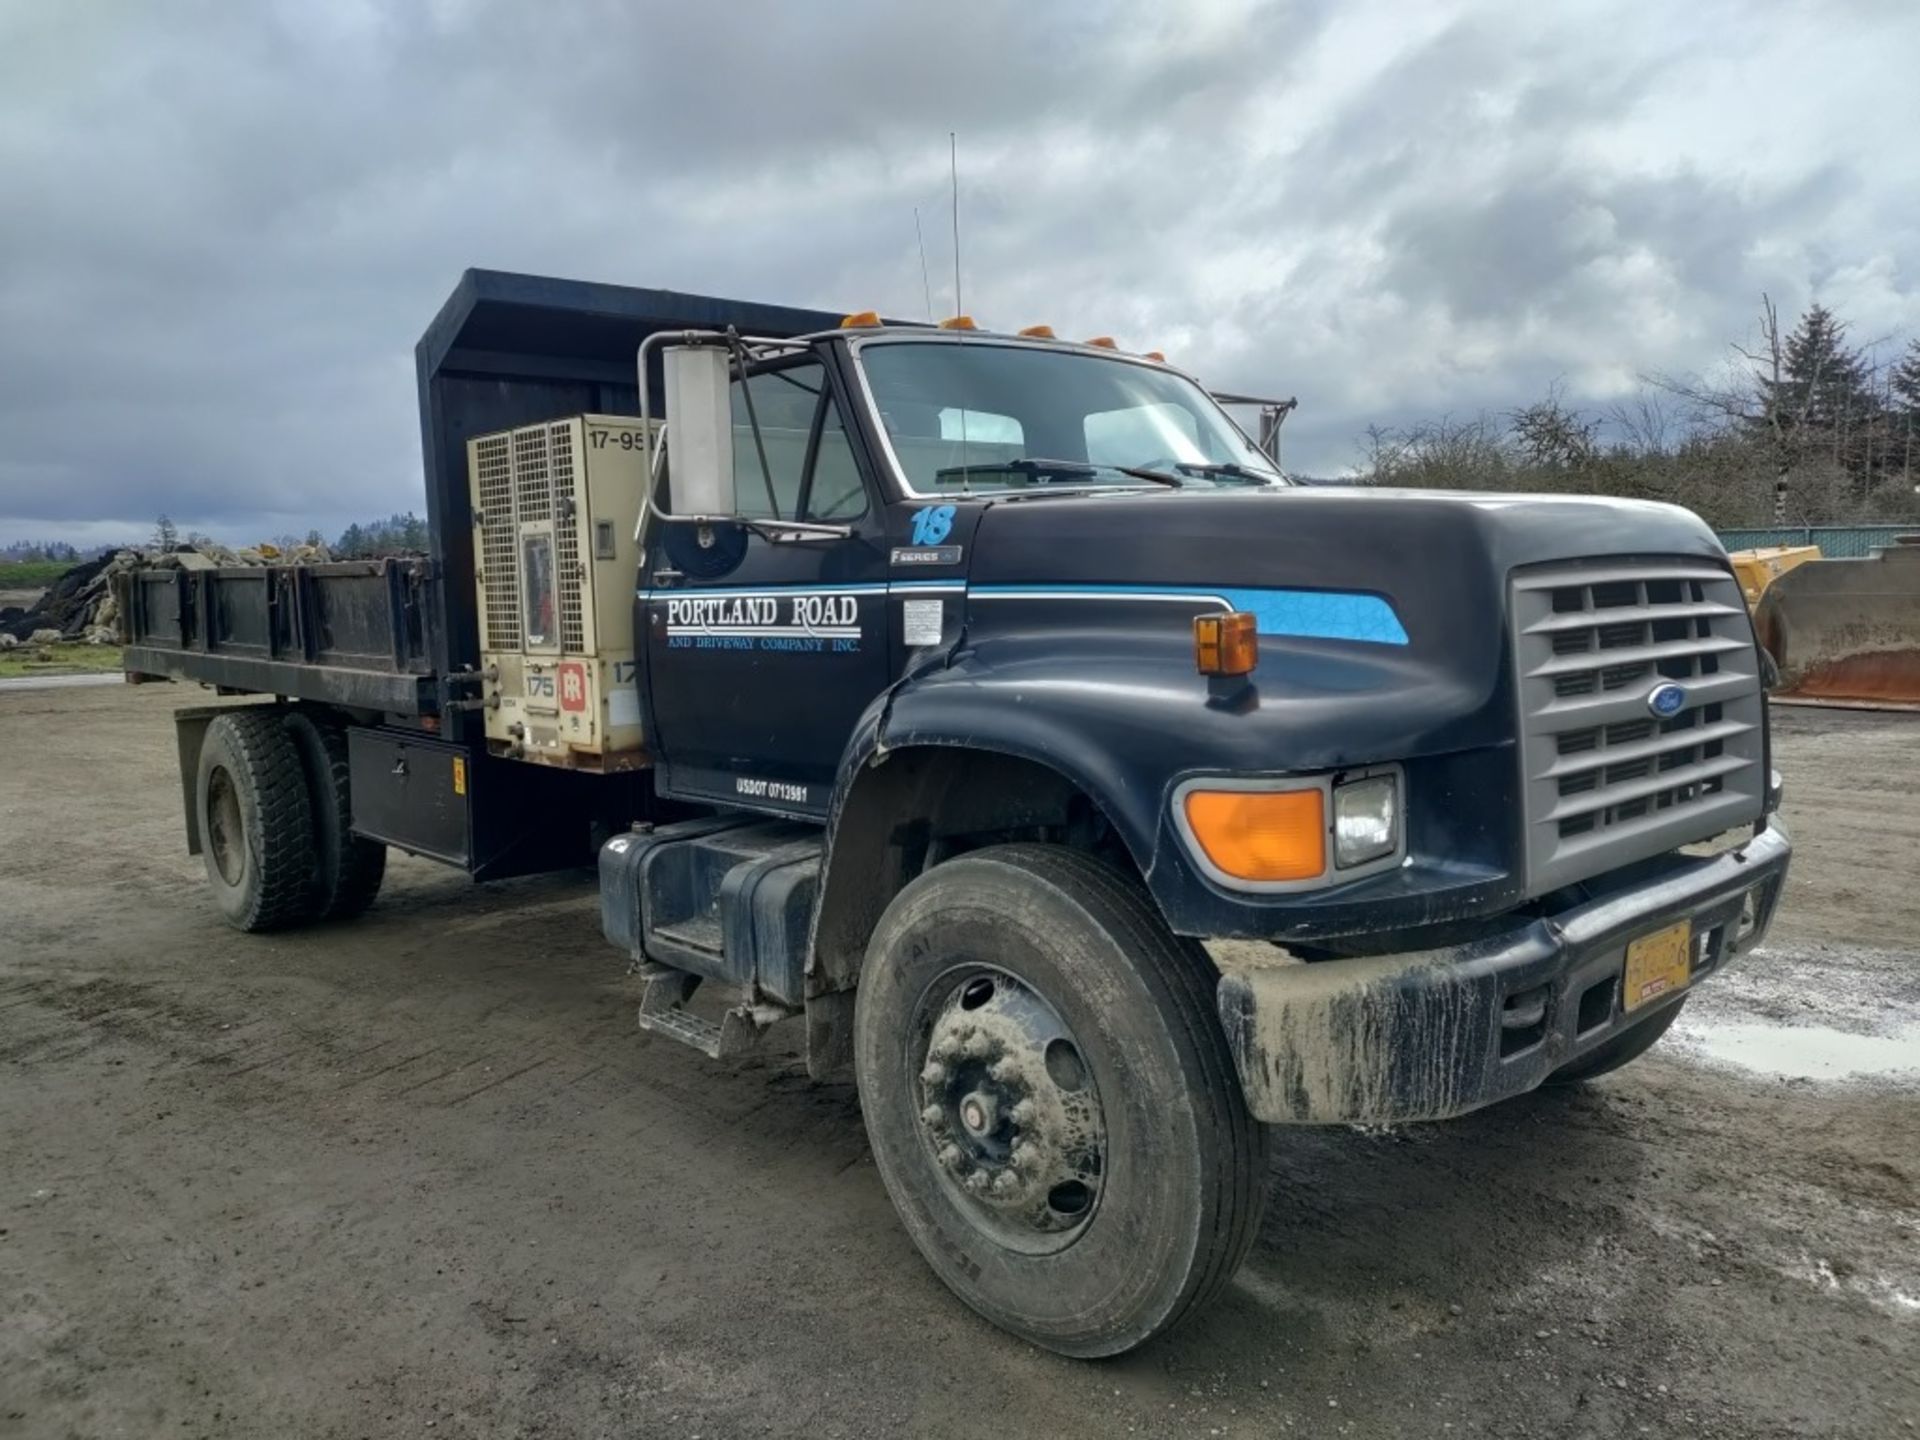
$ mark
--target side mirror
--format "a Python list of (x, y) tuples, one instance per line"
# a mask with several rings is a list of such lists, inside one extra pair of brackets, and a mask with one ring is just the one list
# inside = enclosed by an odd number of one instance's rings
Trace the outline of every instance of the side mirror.
[(730, 368), (728, 352), (716, 346), (669, 346), (663, 350), (664, 379), (670, 506), (673, 514), (683, 516), (729, 517), (737, 513), (734, 483), (733, 432), (730, 397)]

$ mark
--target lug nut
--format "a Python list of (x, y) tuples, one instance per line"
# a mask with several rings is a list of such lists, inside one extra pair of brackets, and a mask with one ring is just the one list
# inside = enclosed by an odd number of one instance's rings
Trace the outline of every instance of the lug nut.
[(1011, 1118), (1016, 1125), (1025, 1126), (1032, 1124), (1037, 1117), (1037, 1107), (1031, 1099), (1022, 1099), (1013, 1108), (1011, 1112)]
[(939, 1149), (937, 1157), (941, 1163), (951, 1169), (957, 1169), (963, 1157), (959, 1147), (948, 1142)]
[(938, 1086), (944, 1084), (948, 1077), (948, 1067), (936, 1060), (930, 1060), (923, 1069), (920, 1077), (923, 1083), (929, 1086)]
[(938, 1105), (928, 1105), (921, 1113), (921, 1118), (924, 1124), (932, 1128), (941, 1128), (945, 1117), (944, 1109)]

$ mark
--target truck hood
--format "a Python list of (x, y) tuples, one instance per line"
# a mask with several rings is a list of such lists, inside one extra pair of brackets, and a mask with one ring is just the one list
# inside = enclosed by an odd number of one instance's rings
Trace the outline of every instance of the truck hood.
[[(1172, 664), (1176, 628), (1145, 622), (1139, 606), (1044, 605), (1045, 596), (1130, 598), (1165, 591), (1217, 597), (1261, 615), (1259, 707), (1285, 701), (1272, 723), (1285, 726), (1294, 763), (1345, 763), (1509, 742), (1511, 692), (1506, 675), (1508, 574), (1518, 566), (1601, 556), (1694, 557), (1725, 566), (1723, 548), (1700, 518), (1677, 506), (1597, 498), (1391, 490), (1275, 489), (1010, 497), (989, 505), (969, 548), (967, 584), (973, 595), (1032, 594), (1018, 625), (998, 623), (1008, 607), (972, 604), (971, 641), (1012, 665), (1029, 643), (1054, 648), (1028, 657), (1037, 665), (1110, 669), (1125, 651), (1129, 668)], [(1168, 693), (1167, 725), (1177, 721), (1188, 701)], [(1185, 673), (1191, 679), (1191, 636), (1178, 641)]]

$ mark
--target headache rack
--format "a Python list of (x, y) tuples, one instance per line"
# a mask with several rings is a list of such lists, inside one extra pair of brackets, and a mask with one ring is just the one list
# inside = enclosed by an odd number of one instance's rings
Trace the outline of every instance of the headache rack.
[[(1611, 557), (1517, 569), (1510, 582), (1529, 893), (1537, 894), (1759, 819), (1764, 803), (1762, 686), (1748, 614), (1733, 575), (1706, 561), (1676, 558)], [(1656, 713), (1651, 701), (1657, 691), (1674, 685), (1685, 693), (1672, 714)]]

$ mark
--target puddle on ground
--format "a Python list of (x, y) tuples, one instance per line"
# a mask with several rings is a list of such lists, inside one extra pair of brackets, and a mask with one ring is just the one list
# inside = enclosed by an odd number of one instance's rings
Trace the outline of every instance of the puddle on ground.
[(1689, 1050), (1708, 1059), (1783, 1078), (1836, 1081), (1847, 1079), (1873, 1078), (1920, 1072), (1920, 1026), (1906, 1027), (1890, 1035), (1871, 1035), (1825, 1027), (1786, 1026), (1760, 1023), (1724, 1023), (1696, 1028), (1682, 1025), (1679, 1032)]

